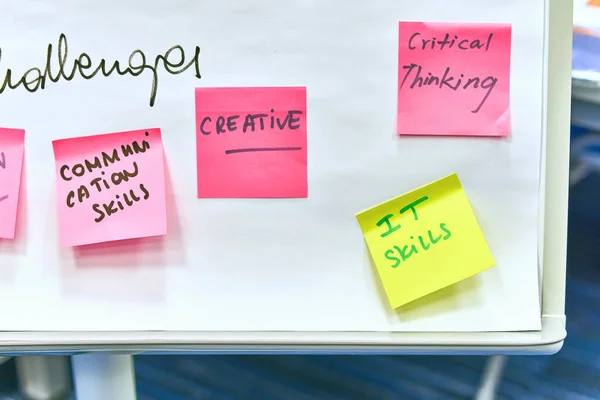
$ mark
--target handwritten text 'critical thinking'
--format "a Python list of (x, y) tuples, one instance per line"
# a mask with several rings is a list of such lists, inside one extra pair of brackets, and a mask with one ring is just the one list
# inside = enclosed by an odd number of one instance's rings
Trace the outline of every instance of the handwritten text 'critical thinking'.
[[(457, 73), (449, 66), (442, 71), (427, 71), (426, 66), (411, 62), (401, 66), (405, 72), (400, 85), (401, 89), (406, 83), (409, 89), (418, 89), (424, 87), (437, 87), (441, 89), (446, 88), (455, 92), (461, 90), (476, 90), (483, 89), (484, 93), (480, 102), (470, 111), (477, 114), (482, 108), (498, 82), (498, 78), (492, 75), (484, 76), (466, 76), (462, 73)], [(453, 49), (466, 52), (473, 51), (488, 51), (495, 34), (491, 33), (484, 39), (459, 38), (458, 36), (446, 33), (443, 39), (429, 38), (424, 38), (420, 32), (416, 32), (410, 36), (407, 44), (409, 51), (416, 51), (440, 52)]]

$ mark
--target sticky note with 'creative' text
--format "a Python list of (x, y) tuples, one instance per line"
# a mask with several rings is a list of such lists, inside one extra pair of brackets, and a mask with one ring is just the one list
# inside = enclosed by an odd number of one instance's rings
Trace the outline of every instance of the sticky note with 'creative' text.
[(24, 143), (25, 131), (17, 129), (0, 128), (0, 238), (9, 239), (14, 239), (15, 235), (16, 222), (19, 200), (19, 195), (22, 177), (22, 171), (24, 148)]
[(53, 141), (56, 170), (59, 234), (61, 246), (74, 246), (126, 239), (163, 235), (167, 233), (167, 225), (165, 191), (164, 153), (160, 128), (81, 137)]
[(307, 197), (307, 137), (306, 114), (306, 87), (246, 87), (242, 88), (196, 88), (197, 174), (198, 198), (296, 198)]
[(391, 306), (396, 308), (493, 267), (495, 263), (489, 248), (457, 175), (453, 174), (430, 184), (395, 198), (358, 214), (357, 218)]
[(510, 80), (511, 24), (399, 22), (398, 102), (397, 107), (397, 133), (401, 135), (506, 136), (510, 134)]

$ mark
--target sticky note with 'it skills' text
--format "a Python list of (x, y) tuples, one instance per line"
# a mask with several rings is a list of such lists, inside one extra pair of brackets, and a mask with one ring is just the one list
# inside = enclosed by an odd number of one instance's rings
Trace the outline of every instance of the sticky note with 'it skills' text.
[(392, 308), (396, 308), (493, 267), (495, 262), (479, 225), (457, 175), (454, 174), (390, 200), (358, 214), (357, 219)]
[(307, 198), (307, 152), (306, 87), (239, 87), (235, 88), (196, 88), (197, 174), (198, 198)]
[(471, 23), (446, 23), (400, 22), (399, 31), (397, 133), (403, 135), (506, 136), (510, 135), (510, 82), (511, 24)]
[(167, 231), (164, 154), (160, 129), (141, 130), (81, 137), (53, 141), (54, 154), (56, 165), (56, 186), (58, 210), (59, 238), (62, 246), (75, 246), (126, 239), (165, 235)]
[(0, 128), (0, 238), (7, 239), (14, 239), (15, 235), (16, 222), (19, 200), (19, 195), (22, 177), (22, 171), (24, 148), (25, 131), (17, 129)]

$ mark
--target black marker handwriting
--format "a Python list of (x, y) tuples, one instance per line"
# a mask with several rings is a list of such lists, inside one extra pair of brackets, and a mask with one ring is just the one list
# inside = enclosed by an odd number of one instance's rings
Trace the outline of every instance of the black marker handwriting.
[(475, 76), (465, 79), (464, 74), (455, 75), (451, 74), (451, 67), (446, 67), (442, 76), (435, 75), (430, 72), (424, 73), (423, 66), (413, 63), (401, 67), (406, 71), (400, 86), (402, 89), (410, 76), (411, 78), (409, 89), (420, 88), (424, 86), (435, 86), (441, 89), (446, 88), (454, 91), (463, 90), (473, 90), (482, 89), (486, 91), (480, 103), (470, 112), (478, 113), (481, 109), (494, 89), (499, 78), (490, 75), (484, 78)]
[[(3, 78), (0, 82), (0, 95), (8, 89), (15, 90), (21, 86), (30, 93), (46, 89), (47, 79), (56, 84), (61, 79), (71, 81), (78, 73), (83, 79), (90, 80), (99, 74), (107, 78), (115, 73), (121, 76), (128, 75), (135, 77), (139, 76), (146, 70), (151, 72), (152, 80), (149, 104), (153, 108), (156, 99), (159, 81), (158, 65), (162, 64), (167, 73), (177, 75), (183, 73), (194, 65), (196, 78), (200, 79), (199, 61), (200, 47), (196, 46), (192, 59), (186, 64), (186, 55), (182, 46), (178, 45), (172, 47), (162, 54), (156, 56), (153, 63), (148, 63), (144, 52), (138, 49), (133, 51), (129, 57), (127, 64), (124, 68), (119, 61), (108, 62), (103, 58), (95, 65), (88, 53), (83, 52), (71, 62), (70, 72), (67, 68), (68, 46), (66, 34), (60, 34), (57, 49), (57, 55), (58, 71), (53, 75), (53, 45), (49, 44), (47, 48), (45, 67), (43, 71), (39, 68), (33, 67), (24, 72), (20, 78), (13, 80), (13, 73), (12, 69), (7, 69)], [(0, 63), (2, 60), (2, 51), (0, 47)]]
[[(4, 169), (6, 168), (6, 164), (5, 155), (2, 151), (2, 153), (0, 153), (0, 168)], [(5, 195), (0, 197), (0, 202), (4, 201), (4, 200), (8, 199), (9, 195)]]
[[(65, 199), (66, 206), (71, 209), (88, 201), (94, 202), (91, 207), (97, 215), (93, 220), (99, 224), (104, 219), (127, 209), (143, 199), (147, 201), (150, 197), (150, 191), (143, 182), (135, 183), (135, 180), (144, 179), (139, 175), (144, 163), (138, 164), (138, 160), (127, 159), (132, 155), (144, 156), (151, 148), (150, 142), (146, 140), (134, 140), (130, 143), (125, 143), (108, 150), (100, 151), (97, 155), (88, 157), (71, 164), (65, 164), (60, 167), (59, 174), (62, 179), (67, 182), (73, 182), (73, 189), (68, 192)], [(108, 202), (102, 204), (98, 202), (97, 196)], [(150, 133), (146, 130), (143, 137), (149, 137)]]
[(204, 135), (209, 135), (213, 133), (220, 134), (228, 132), (234, 132), (238, 130), (238, 120), (240, 123), (240, 130), (244, 133), (251, 131), (277, 130), (281, 131), (286, 130), (296, 130), (300, 128), (300, 116), (304, 113), (300, 110), (291, 110), (287, 111), (283, 120), (274, 114), (275, 110), (271, 108), (270, 113), (250, 113), (245, 115), (234, 115), (226, 116), (220, 115), (213, 120), (209, 115), (202, 119), (199, 126), (200, 132)]
[(485, 53), (488, 51), (494, 35), (492, 32), (488, 35), (486, 40), (482, 40), (478, 38), (473, 40), (468, 38), (460, 38), (455, 34), (451, 40), (451, 34), (445, 33), (444, 39), (440, 40), (435, 38), (423, 39), (421, 32), (415, 32), (410, 37), (408, 43), (408, 50), (440, 50), (457, 48), (461, 50), (479, 50), (484, 49)]
[(302, 150), (302, 147), (274, 147), (272, 148), (253, 148), (233, 149), (227, 150), (226, 149), (225, 154), (231, 154), (249, 152), (253, 152), (276, 151), (295, 151)]

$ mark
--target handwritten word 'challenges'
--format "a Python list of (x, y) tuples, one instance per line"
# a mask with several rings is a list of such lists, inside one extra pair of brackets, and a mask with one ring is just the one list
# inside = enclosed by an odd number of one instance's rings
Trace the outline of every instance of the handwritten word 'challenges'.
[[(60, 169), (60, 175), (63, 180), (70, 181), (76, 178), (80, 178), (87, 174), (91, 174), (124, 160), (131, 155), (143, 153), (150, 149), (150, 144), (144, 140), (141, 144), (136, 141), (122, 146), (109, 152), (104, 152), (90, 160), (86, 159), (82, 162), (71, 166), (63, 165)], [(118, 186), (138, 176), (139, 172), (138, 164), (134, 161), (130, 168), (115, 172), (108, 176), (105, 171), (100, 171), (101, 176), (91, 179), (87, 185), (81, 185), (67, 194), (66, 203), (69, 208), (75, 207), (76, 202), (81, 203), (90, 198), (92, 193), (101, 193), (105, 190), (112, 190), (113, 186)], [(140, 193), (133, 189), (116, 195), (114, 200), (104, 204), (95, 203), (91, 207), (98, 216), (94, 220), (98, 223), (116, 213), (125, 210), (125, 206), (130, 207), (140, 200), (149, 200), (150, 194), (142, 182), (139, 186)], [(148, 131), (144, 135), (149, 136)]]
[[(428, 71), (424, 71), (424, 66), (414, 63), (401, 66), (406, 71), (400, 87), (402, 88), (408, 80), (410, 83), (409, 89), (420, 88), (426, 86), (435, 86), (441, 89), (448, 88), (454, 91), (463, 90), (475, 90), (480, 88), (488, 91), (486, 91), (480, 103), (470, 112), (478, 114), (493, 90), (498, 80), (497, 77), (490, 75), (483, 78), (478, 76), (466, 78), (462, 72), (458, 76), (451, 72), (451, 68), (447, 66), (440, 76)], [(427, 39), (423, 39), (420, 32), (416, 32), (410, 36), (408, 43), (408, 49), (412, 51), (416, 50), (427, 51), (443, 51), (447, 49), (456, 49), (464, 51), (488, 51), (493, 38), (493, 33), (489, 34), (486, 40), (474, 39), (476, 40), (464, 39), (460, 39), (457, 35), (451, 38), (450, 34), (446, 33), (443, 40), (438, 40), (435, 38)]]
[[(68, 46), (66, 34), (61, 34), (58, 41), (56, 60), (58, 67), (56, 74), (52, 72), (54, 68), (52, 64), (53, 56), (53, 45), (49, 44), (47, 48), (45, 69), (34, 67), (24, 72), (20, 78), (14, 80), (12, 69), (7, 69), (0, 85), (0, 94), (9, 89), (14, 90), (22, 86), (26, 91), (33, 93), (39, 90), (45, 90), (48, 80), (55, 83), (62, 79), (70, 82), (78, 73), (83, 79), (90, 80), (99, 74), (108, 77), (115, 73), (120, 76), (129, 75), (136, 77), (149, 70), (152, 75), (152, 81), (149, 105), (154, 107), (159, 81), (158, 70), (161, 63), (167, 73), (174, 75), (183, 73), (193, 65), (195, 69), (195, 77), (200, 79), (199, 61), (200, 49), (197, 45), (192, 59), (186, 64), (186, 55), (182, 46), (178, 45), (172, 47), (163, 54), (156, 56), (153, 63), (148, 63), (145, 53), (141, 50), (134, 50), (129, 57), (126, 68), (118, 61), (108, 62), (102, 58), (95, 66), (89, 54), (83, 52), (69, 64), (71, 68), (67, 68)], [(2, 51), (0, 47), (0, 63), (2, 60)]]
[[(396, 245), (384, 252), (384, 257), (389, 260), (395, 262), (390, 267), (397, 268), (401, 263), (405, 262), (410, 258), (419, 254), (419, 251), (423, 252), (427, 251), (442, 240), (446, 241), (452, 236), (451, 232), (445, 223), (439, 223), (439, 229), (445, 234), (439, 233), (434, 233), (431, 229), (427, 230), (427, 234), (419, 235), (415, 239), (414, 235), (410, 235), (410, 240), (409, 244), (402, 244)], [(385, 224), (387, 231), (379, 235), (383, 238), (402, 228), (399, 224), (393, 226), (390, 220), (394, 215), (388, 214), (375, 223), (379, 227)], [(416, 200), (399, 210), (400, 215), (410, 210), (415, 221), (419, 220), (416, 206), (428, 200), (428, 196), (424, 196)], [(415, 245), (418, 241), (419, 246)]]

